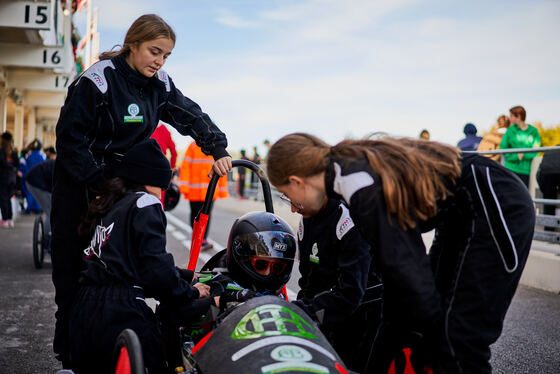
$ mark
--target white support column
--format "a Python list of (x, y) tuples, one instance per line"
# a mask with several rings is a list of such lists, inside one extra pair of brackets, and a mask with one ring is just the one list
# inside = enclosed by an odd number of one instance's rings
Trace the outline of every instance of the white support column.
[(0, 128), (2, 133), (6, 131), (7, 127), (7, 107), (8, 93), (6, 89), (2, 88), (0, 88)]
[(14, 125), (14, 139), (15, 145), (20, 152), (23, 147), (23, 140), (24, 118), (24, 108), (22, 103), (17, 103), (15, 108)]
[(36, 124), (36, 138), (40, 139), (43, 143), (44, 145), (44, 130), (43, 132), (44, 124), (40, 122)]
[(99, 53), (100, 34), (97, 30), (98, 20), (98, 7), (94, 7), (94, 19), (92, 23), (92, 37), (91, 44), (92, 42), (91, 51), (91, 64), (92, 64), (98, 61)]
[(31, 107), (28, 114), (27, 121), (27, 136), (30, 141), (37, 138), (42, 141), (42, 140), (37, 134), (36, 113), (36, 109), (35, 107)]

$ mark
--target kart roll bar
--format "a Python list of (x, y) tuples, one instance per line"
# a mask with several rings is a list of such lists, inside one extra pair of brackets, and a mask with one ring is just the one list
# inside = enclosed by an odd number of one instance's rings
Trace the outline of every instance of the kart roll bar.
[[(192, 237), (189, 262), (187, 268), (189, 270), (195, 270), (199, 255), (202, 242), (207, 225), (209, 215), (213, 202), (213, 198), (216, 186), (220, 177), (216, 174), (214, 174), (209, 183), (204, 203), (200, 211), (195, 218)], [(243, 167), (251, 170), (259, 177), (262, 186), (266, 211), (270, 213), (274, 213), (272, 201), (271, 190), (268, 180), (263, 171), (258, 165), (248, 160), (232, 160), (232, 167)]]

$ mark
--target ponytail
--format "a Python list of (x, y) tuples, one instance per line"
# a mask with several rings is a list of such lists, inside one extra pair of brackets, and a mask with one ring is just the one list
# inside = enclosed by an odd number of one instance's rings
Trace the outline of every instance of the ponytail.
[(326, 170), (330, 156), (341, 159), (367, 159), (370, 166), (381, 178), (386, 206), (388, 214), (396, 216), (399, 226), (404, 230), (415, 227), (418, 220), (422, 221), (434, 216), (437, 212), (438, 199), (444, 200), (451, 194), (449, 187), (455, 184), (461, 173), (459, 152), (456, 148), (440, 143), (431, 141), (389, 137), (373, 140), (345, 140), (332, 147), (312, 135), (301, 133), (286, 135), (272, 146), (267, 157), (267, 168), (268, 176), (272, 184), (278, 186), (288, 184), (289, 175), (309, 177)]

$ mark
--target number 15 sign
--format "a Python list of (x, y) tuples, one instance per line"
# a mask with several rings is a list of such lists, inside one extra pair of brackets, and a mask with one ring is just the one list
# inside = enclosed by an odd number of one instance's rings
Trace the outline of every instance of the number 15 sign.
[(12, 1), (8, 2), (0, 1), (0, 26), (5, 27), (10, 27), (32, 29), (50, 29), (52, 23), (51, 20), (51, 1)]

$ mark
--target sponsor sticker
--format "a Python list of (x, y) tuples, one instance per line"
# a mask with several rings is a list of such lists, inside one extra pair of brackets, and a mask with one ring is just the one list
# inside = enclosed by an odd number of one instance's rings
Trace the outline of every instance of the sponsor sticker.
[(271, 353), (272, 358), (277, 361), (296, 361), (300, 362), (305, 361), (309, 361), (312, 359), (312, 355), (308, 351), (301, 347), (294, 345), (282, 345), (273, 349)]
[(129, 114), (128, 116), (124, 116), (124, 122), (127, 123), (142, 123), (143, 121), (143, 116), (138, 114), (141, 112), (139, 106), (135, 103), (133, 103), (129, 105), (127, 109)]
[(287, 244), (280, 242), (276, 241), (275, 243), (274, 241), (273, 248), (274, 250), (283, 252), (286, 251), (287, 247)]
[(312, 247), (312, 249), (311, 253), (309, 257), (309, 260), (314, 263), (319, 264), (318, 247), (317, 243), (314, 243)]
[(97, 84), (100, 87), (104, 86), (105, 82), (104, 84), (103, 78), (97, 73), (92, 71), (91, 76), (93, 79)]

